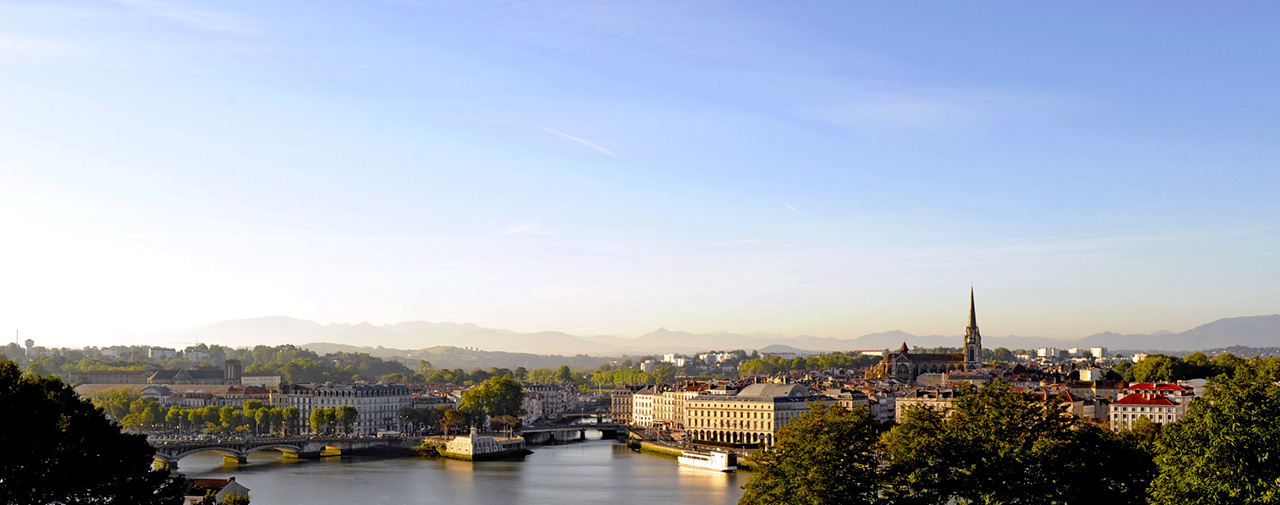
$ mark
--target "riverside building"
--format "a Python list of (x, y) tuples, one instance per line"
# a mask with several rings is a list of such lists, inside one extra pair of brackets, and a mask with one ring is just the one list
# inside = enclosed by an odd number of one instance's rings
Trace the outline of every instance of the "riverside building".
[(720, 443), (768, 446), (775, 445), (777, 430), (789, 423), (797, 417), (809, 411), (808, 402), (828, 403), (836, 400), (826, 396), (811, 395), (806, 386), (798, 384), (754, 384), (745, 388), (735, 396), (702, 395), (685, 400), (686, 430), (694, 440)]
[(411, 391), (405, 385), (389, 384), (287, 384), (281, 386), (278, 392), (274, 392), (269, 396), (273, 407), (297, 407), (300, 412), (300, 425), (292, 428), (306, 432), (310, 430), (309, 421), (311, 411), (316, 408), (329, 408), (349, 405), (356, 408), (358, 415), (354, 429), (355, 433), (361, 435), (373, 435), (380, 431), (398, 431), (399, 422), (396, 415), (401, 408), (412, 406), (413, 400)]

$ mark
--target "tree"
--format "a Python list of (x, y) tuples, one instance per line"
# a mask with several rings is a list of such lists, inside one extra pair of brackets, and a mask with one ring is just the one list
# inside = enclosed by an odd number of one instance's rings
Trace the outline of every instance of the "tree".
[(186, 417), (181, 407), (177, 405), (175, 405), (170, 408), (165, 417), (166, 423), (171, 427), (175, 429), (182, 429), (182, 422)]
[(1121, 436), (1067, 416), (1056, 402), (1043, 402), (998, 382), (979, 389), (965, 388), (947, 413), (923, 407), (908, 409), (905, 420), (882, 438), (889, 456), (890, 495), (905, 503), (1006, 504), (1024, 503), (1047, 504), (1072, 503), (1084, 495), (1103, 503), (1146, 503), (1145, 489), (1155, 471), (1151, 459), (1134, 438)]
[(1203, 396), (1192, 403), (1187, 414), (1182, 420), (1165, 426), (1156, 442), (1157, 454), (1155, 460), (1160, 472), (1151, 487), (1152, 498), (1156, 504), (1280, 504), (1280, 387), (1265, 380), (1259, 380), (1240, 369), (1238, 378), (1210, 382)]
[(851, 411), (836, 404), (810, 404), (810, 411), (779, 430), (775, 449), (763, 451), (756, 457), (761, 467), (751, 475), (740, 504), (863, 504), (880, 503), (880, 480), (875, 450), (877, 437), (873, 422), (866, 408), (859, 407)]
[(271, 432), (271, 417), (270, 410), (265, 408), (260, 408), (254, 411), (255, 429), (259, 432)]
[(309, 424), (312, 431), (317, 434), (322, 434), (327, 426), (326, 422), (325, 407), (318, 407), (311, 410), (309, 417)]
[(284, 407), (281, 413), (282, 417), (283, 434), (287, 436), (291, 428), (297, 428), (300, 421), (300, 411), (298, 407), (294, 406)]
[(181, 502), (183, 482), (170, 476), (169, 471), (152, 469), (154, 451), (142, 435), (125, 434), (90, 403), (79, 398), (71, 387), (56, 378), (22, 374), (15, 362), (0, 359), (0, 418), (5, 420), (5, 429), (0, 431), (0, 444), (5, 450), (5, 456), (0, 459), (0, 503), (123, 504), (159, 505)]
[(482, 422), (487, 417), (507, 416), (518, 417), (524, 414), (523, 403), (524, 396), (523, 388), (509, 377), (503, 376), (489, 379), (463, 392), (458, 404), (458, 410), (464, 412), (475, 421)]
[(555, 379), (560, 382), (569, 381), (573, 381), (574, 379), (572, 373), (570, 369), (567, 365), (563, 365), (559, 367), (556, 373)]
[(1181, 379), (1181, 362), (1178, 358), (1159, 354), (1153, 354), (1134, 365), (1126, 376), (1127, 380), (1144, 383), (1153, 382), (1170, 382)]
[(347, 434), (351, 434), (353, 426), (358, 418), (358, 411), (354, 406), (346, 405), (335, 408), (334, 415), (334, 422), (342, 427), (342, 431)]
[(447, 436), (450, 432), (451, 428), (463, 426), (468, 424), (467, 416), (457, 409), (448, 409), (443, 414), (440, 423), (442, 429)]

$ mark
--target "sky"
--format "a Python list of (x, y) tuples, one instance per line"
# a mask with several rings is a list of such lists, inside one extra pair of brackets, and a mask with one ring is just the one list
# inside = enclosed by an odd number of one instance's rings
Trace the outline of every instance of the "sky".
[(657, 328), (849, 338), (887, 330), (949, 335), (963, 334), (972, 286), (983, 334), (1077, 338), (1100, 332), (1181, 331), (1220, 318), (1280, 312), (1280, 30), (1280, 6), (1269, 3), (1129, 2), (1104, 4), (1000, 2), (345, 2), (129, 0), (107, 1), (0, 1), (0, 327), (53, 347), (130, 343), (146, 331), (184, 328), (231, 319), (281, 315), (326, 322), (449, 321), (516, 330), (636, 336)]

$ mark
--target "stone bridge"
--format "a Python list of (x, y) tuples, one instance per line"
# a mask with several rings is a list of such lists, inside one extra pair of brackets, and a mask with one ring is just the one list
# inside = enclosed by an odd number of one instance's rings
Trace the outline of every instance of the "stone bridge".
[(225, 461), (243, 464), (247, 462), (248, 455), (262, 451), (278, 451), (288, 458), (317, 458), (323, 455), (349, 454), (375, 447), (410, 447), (416, 444), (407, 438), (393, 437), (265, 437), (261, 438), (186, 440), (149, 439), (148, 441), (156, 450), (155, 457), (157, 464), (176, 470), (178, 461), (187, 456), (195, 453), (209, 451), (222, 455)]
[(610, 423), (608, 424), (579, 424), (564, 426), (532, 427), (521, 430), (521, 435), (528, 444), (534, 445), (538, 444), (559, 443), (585, 439), (587, 431), (595, 430), (602, 432), (602, 438), (609, 439), (616, 438), (628, 429), (626, 426)]

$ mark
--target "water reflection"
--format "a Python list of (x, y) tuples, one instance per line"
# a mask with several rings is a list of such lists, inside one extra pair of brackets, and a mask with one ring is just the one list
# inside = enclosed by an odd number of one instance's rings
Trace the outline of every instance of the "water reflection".
[(321, 461), (285, 459), (277, 453), (254, 453), (246, 465), (224, 465), (221, 457), (213, 453), (199, 453), (180, 460), (178, 470), (192, 477), (234, 477), (252, 490), (252, 499), (256, 505), (306, 503), (316, 505), (358, 503), (365, 505), (418, 503), (481, 504), (552, 504), (601, 502), (614, 504), (693, 503), (700, 505), (734, 504), (741, 495), (748, 473), (729, 474), (680, 468), (674, 459), (638, 453), (611, 441), (590, 441), (565, 445), (534, 447), (534, 453), (521, 461), (466, 462), (443, 459), (404, 458), (375, 460), (355, 456), (325, 458)]

